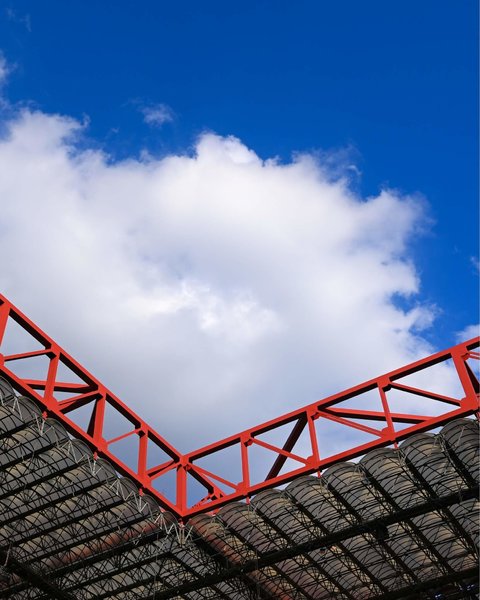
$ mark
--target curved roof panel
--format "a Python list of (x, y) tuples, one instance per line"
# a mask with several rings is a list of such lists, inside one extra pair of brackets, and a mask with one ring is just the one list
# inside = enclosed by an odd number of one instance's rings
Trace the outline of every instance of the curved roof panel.
[(3, 383), (0, 403), (0, 597), (16, 600), (58, 598), (119, 600), (176, 598), (197, 599), (240, 599), (269, 598), (285, 600), (431, 598), (435, 600), (474, 597), (478, 589), (478, 422), (466, 418), (447, 423), (438, 434), (421, 433), (408, 438), (397, 447), (371, 450), (358, 462), (337, 463), (319, 476), (301, 477), (282, 489), (263, 490), (248, 503), (239, 502), (224, 506), (216, 515), (198, 514), (184, 527), (169, 513), (161, 510), (155, 499), (137, 494), (137, 485), (119, 476), (108, 461), (96, 458), (85, 444), (72, 438), (57, 420), (43, 418), (40, 410), (28, 398), (18, 397)]

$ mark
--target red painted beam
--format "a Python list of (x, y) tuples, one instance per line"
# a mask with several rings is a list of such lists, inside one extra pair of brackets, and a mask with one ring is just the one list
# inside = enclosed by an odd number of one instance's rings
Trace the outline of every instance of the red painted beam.
[[(480, 344), (479, 338), (475, 338), (339, 393), (237, 434), (186, 454), (181, 454), (176, 449), (5, 298), (0, 295), (0, 373), (18, 392), (35, 400), (43, 409), (45, 417), (52, 416), (60, 420), (72, 435), (86, 442), (97, 455), (109, 459), (121, 473), (137, 482), (140, 491), (149, 493), (156, 497), (162, 507), (184, 520), (198, 513), (211, 511), (231, 501), (247, 498), (264, 489), (284, 484), (301, 475), (317, 473), (336, 462), (355, 458), (374, 448), (395, 444), (413, 434), (433, 429), (455, 418), (478, 414), (480, 384), (468, 362), (480, 356), (475, 350)], [(438, 393), (425, 382), (420, 388), (404, 378), (425, 371), (430, 377), (436, 365), (449, 362), (450, 377), (457, 380), (462, 391), (457, 397)], [(325, 450), (316, 427), (323, 421), (345, 428), (349, 448), (340, 452)], [(10, 353), (4, 335), (12, 322), (31, 338), (31, 347)], [(421, 403), (427, 400), (437, 408), (432, 412), (423, 407), (420, 414), (412, 414), (402, 406), (400, 411), (391, 409), (393, 393), (403, 395), (404, 400), (415, 398)], [(126, 465), (112, 447), (115, 443), (131, 437), (137, 441), (135, 468)], [(123, 418), (128, 425), (108, 438), (105, 433), (105, 417), (107, 408)], [(354, 402), (367, 392), (377, 399), (375, 408), (343, 406), (344, 401)], [(75, 420), (75, 411), (91, 406), (90, 418), (87, 427), (81, 427)], [(262, 478), (253, 453), (260, 448), (269, 458)], [(176, 483), (174, 497), (158, 490), (170, 487), (161, 479), (171, 473)], [(38, 368), (29, 372), (29, 367), (38, 357), (46, 360), (44, 378), (38, 377)], [(196, 502), (190, 489), (194, 483), (204, 489), (204, 497)], [(163, 454), (164, 460), (152, 464), (151, 456), (154, 452)], [(224, 457), (223, 452), (236, 449), (236, 464), (232, 463), (232, 456)], [(233, 480), (230, 473), (239, 472), (240, 481)], [(357, 435), (369, 436), (368, 441), (356, 439)], [(272, 433), (277, 436), (274, 441), (264, 435)], [(213, 461), (214, 467), (204, 465), (206, 460)]]

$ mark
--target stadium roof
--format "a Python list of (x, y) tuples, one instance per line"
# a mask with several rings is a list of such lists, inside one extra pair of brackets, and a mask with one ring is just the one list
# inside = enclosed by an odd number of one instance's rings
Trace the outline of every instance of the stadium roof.
[(40, 407), (29, 399), (17, 396), (7, 382), (0, 381), (0, 599), (158, 599), (175, 598), (202, 599), (360, 599), (429, 598), (433, 600), (476, 597), (478, 589), (478, 422), (470, 419), (451, 420), (438, 434), (420, 433), (411, 436), (397, 447), (372, 449), (358, 463), (341, 462), (329, 467), (322, 475), (297, 478), (283, 490), (267, 489), (257, 494), (249, 503), (237, 502), (222, 507), (215, 516), (204, 514), (193, 516), (185, 527), (171, 513), (163, 511), (153, 497), (139, 495), (136, 483), (119, 476), (110, 461), (96, 457), (84, 442), (74, 439), (57, 419), (45, 418)]
[(18, 393), (34, 400), (42, 410), (43, 417), (57, 418), (74, 438), (84, 441), (96, 456), (107, 459), (117, 472), (133, 480), (138, 490), (156, 498), (161, 507), (185, 522), (194, 515), (213, 511), (235, 500), (248, 499), (264, 490), (283, 485), (303, 475), (316, 474), (341, 461), (357, 458), (370, 450), (396, 444), (413, 435), (432, 430), (454, 419), (478, 414), (480, 386), (475, 367), (478, 363), (480, 338), (471, 339), (350, 388), (185, 454), (177, 449), (4, 297), (0, 295), (0, 373)]

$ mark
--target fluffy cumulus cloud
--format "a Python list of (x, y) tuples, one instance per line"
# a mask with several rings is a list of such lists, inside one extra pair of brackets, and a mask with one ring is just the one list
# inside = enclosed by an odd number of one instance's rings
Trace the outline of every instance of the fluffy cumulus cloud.
[(361, 198), (349, 188), (348, 179), (336, 178), (312, 155), (299, 155), (287, 164), (261, 159), (236, 137), (201, 136), (190, 154), (114, 162), (97, 150), (85, 149), (80, 125), (71, 119), (26, 110), (10, 118), (0, 142), (0, 214), (1, 290), (172, 442), (185, 450), (295, 408), (424, 355), (431, 350), (420, 331), (433, 320), (433, 310), (416, 302), (420, 282), (409, 252), (409, 238), (422, 222), (421, 202), (387, 189), (370, 198)]

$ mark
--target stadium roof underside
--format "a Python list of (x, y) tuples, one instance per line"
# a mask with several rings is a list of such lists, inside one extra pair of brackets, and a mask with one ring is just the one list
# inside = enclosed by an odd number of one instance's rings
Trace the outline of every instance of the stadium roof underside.
[(221, 508), (215, 516), (200, 513), (181, 526), (173, 515), (160, 509), (156, 500), (146, 495), (140, 496), (136, 484), (119, 476), (111, 463), (95, 456), (86, 444), (72, 437), (58, 420), (45, 417), (33, 401), (16, 395), (6, 382), (1, 383), (0, 411), (0, 599), (168, 599), (309, 599), (433, 599), (476, 598), (478, 593), (478, 421), (460, 418), (445, 424), (439, 434), (419, 433), (403, 441), (398, 448), (381, 448), (370, 451), (358, 463), (340, 462), (326, 469), (321, 477), (307, 476), (292, 481), (284, 490), (270, 489), (259, 492), (249, 503), (234, 502)]

